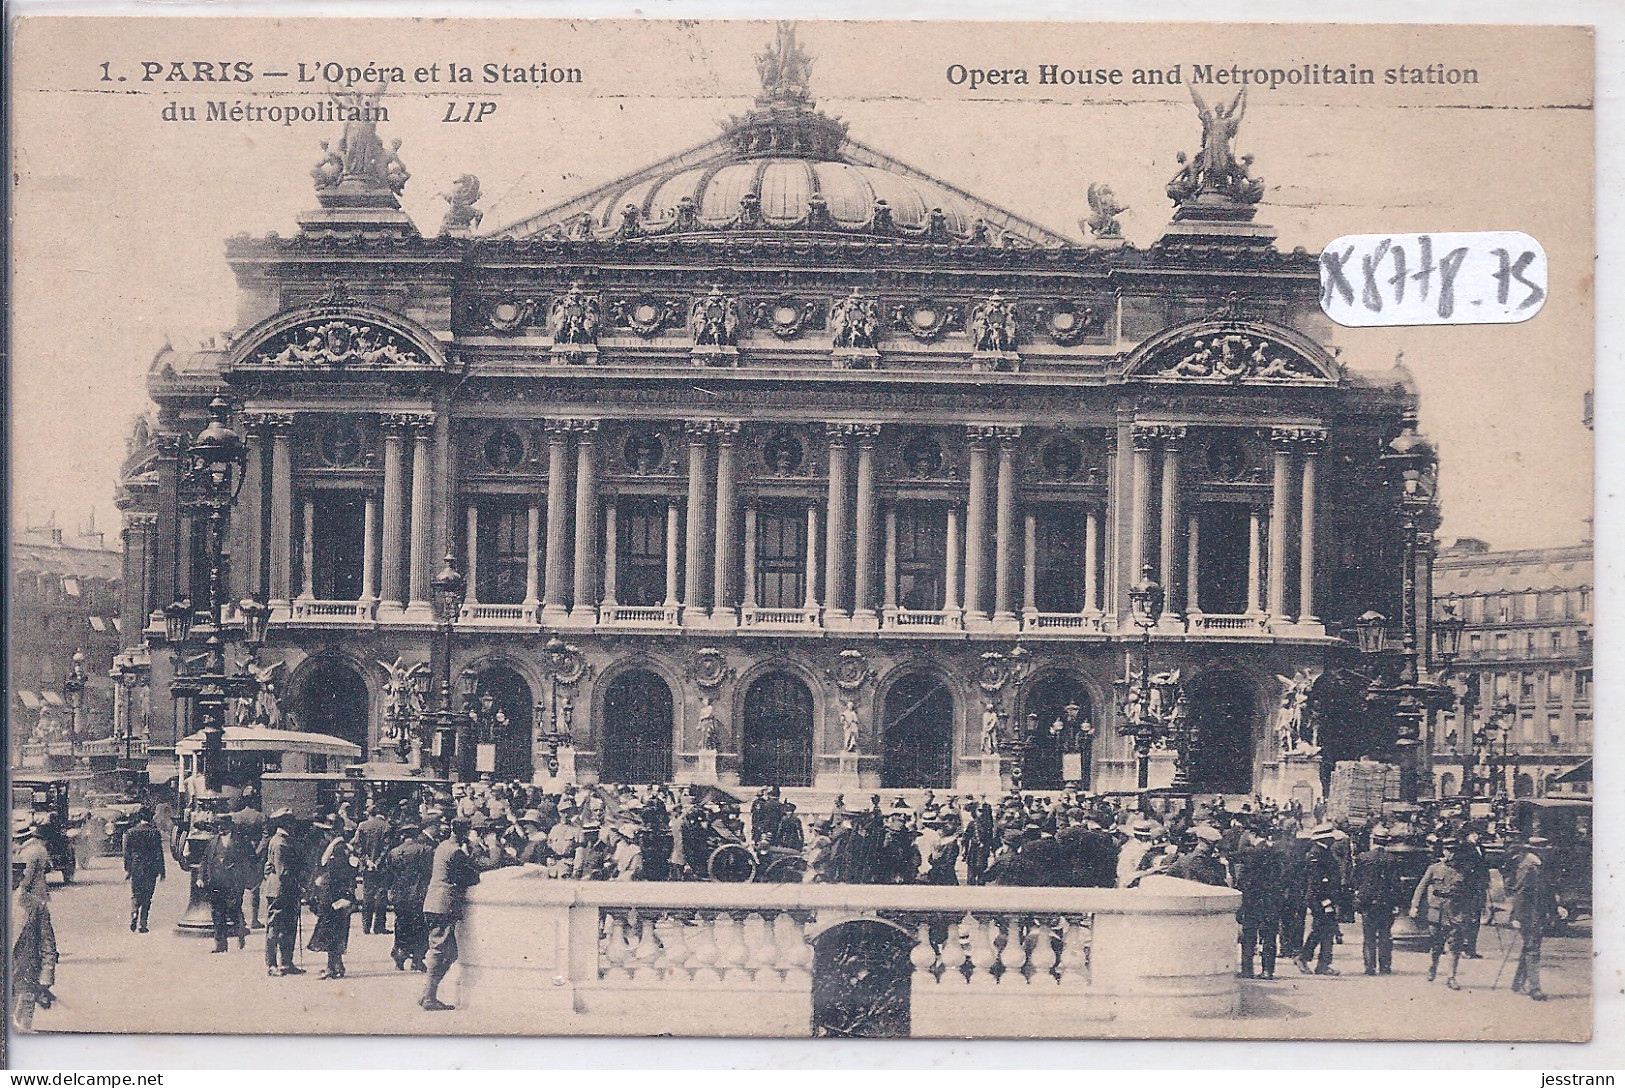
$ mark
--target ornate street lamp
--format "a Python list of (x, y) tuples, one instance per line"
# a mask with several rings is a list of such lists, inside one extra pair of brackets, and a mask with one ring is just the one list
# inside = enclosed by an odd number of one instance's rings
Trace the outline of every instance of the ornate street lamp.
[(238, 608), (243, 620), (243, 642), (251, 649), (256, 650), (263, 645), (267, 635), (270, 610), (265, 602), (257, 598), (249, 597), (239, 602)]
[[(1119, 734), (1133, 739), (1138, 765), (1138, 789), (1145, 790), (1149, 785), (1150, 751), (1168, 737), (1178, 701), (1177, 684), (1159, 683), (1154, 691), (1150, 668), (1150, 632), (1160, 621), (1165, 601), (1165, 590), (1152, 576), (1152, 567), (1148, 564), (1143, 568), (1141, 580), (1129, 589), (1132, 621), (1141, 631), (1140, 671), (1137, 680), (1132, 676), (1132, 661), (1126, 665), (1131, 676), (1125, 681), (1124, 695), (1120, 706), (1123, 722), (1119, 727)], [(1181, 735), (1177, 740), (1175, 789), (1187, 787), (1185, 738)]]
[(448, 546), (441, 571), (431, 580), (431, 597), (440, 634), (441, 664), (439, 671), (439, 705), (434, 714), (435, 726), (435, 753), (442, 778), (451, 779), (459, 716), (452, 705), (451, 680), (454, 624), (466, 597), (467, 582), (456, 567), (453, 553)]
[[(533, 717), (533, 730), (537, 730), (537, 740), (547, 747), (547, 764), (550, 775), (557, 776), (560, 767), (559, 750), (573, 742), (567, 713), (561, 715), (561, 675), (570, 665), (572, 650), (555, 631), (544, 644), (542, 652), (550, 682), (550, 702), (548, 708), (537, 707)], [(547, 729), (540, 728), (545, 720)]]
[(84, 668), (85, 656), (82, 650), (76, 650), (72, 656), (69, 672), (63, 682), (63, 693), (71, 713), (69, 730), (70, 752), (73, 759), (77, 762), (79, 750), (79, 740), (83, 727), (84, 699), (88, 678)]
[(1462, 636), (1465, 626), (1465, 620), (1457, 614), (1453, 605), (1443, 605), (1442, 614), (1433, 620), (1432, 629), (1434, 640), (1434, 656), (1440, 662), (1443, 671), (1448, 671), (1459, 656)]
[(1359, 651), (1367, 657), (1374, 657), (1385, 652), (1387, 648), (1387, 618), (1374, 610), (1368, 610), (1355, 621)]

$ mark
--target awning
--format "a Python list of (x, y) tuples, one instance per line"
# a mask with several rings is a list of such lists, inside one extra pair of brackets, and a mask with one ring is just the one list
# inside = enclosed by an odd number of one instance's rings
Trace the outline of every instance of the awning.
[(103, 632), (107, 631), (107, 624), (101, 616), (91, 615), (88, 618), (91, 628), (98, 632)]
[[(226, 751), (276, 753), (296, 753), (360, 759), (363, 751), (356, 745), (337, 737), (321, 733), (232, 726), (224, 729)], [(194, 755), (202, 750), (203, 734), (199, 731), (184, 738), (176, 746), (177, 755)]]
[(1593, 782), (1593, 759), (1589, 758), (1553, 780), (1558, 784), (1589, 783)]
[(48, 690), (42, 690), (40, 694), (45, 704), (52, 706), (65, 706), (66, 704), (60, 694), (54, 691)]
[(32, 691), (19, 689), (16, 693), (26, 709), (33, 710), (38, 710), (42, 705), (42, 701), (39, 695)]

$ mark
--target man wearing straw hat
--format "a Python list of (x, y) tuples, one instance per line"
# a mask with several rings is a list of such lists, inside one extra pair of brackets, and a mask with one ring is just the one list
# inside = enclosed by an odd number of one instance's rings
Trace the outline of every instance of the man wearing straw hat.
[(266, 943), (265, 958), (268, 976), (276, 977), (304, 974), (304, 970), (295, 965), (294, 956), (302, 899), (302, 874), (299, 852), (292, 835), (294, 815), (289, 808), (283, 807), (271, 813), (266, 822), (272, 833), (265, 843), (262, 893), (266, 909)]
[(12, 949), (13, 1027), (20, 1032), (31, 1032), (35, 1007), (50, 1008), (56, 998), (50, 989), (54, 985), (58, 953), (49, 907), (49, 894), (46, 881), (50, 866), (48, 850), (39, 839), (30, 814), (14, 814), (12, 826), (13, 850), (14, 884), (12, 907), (13, 940)]

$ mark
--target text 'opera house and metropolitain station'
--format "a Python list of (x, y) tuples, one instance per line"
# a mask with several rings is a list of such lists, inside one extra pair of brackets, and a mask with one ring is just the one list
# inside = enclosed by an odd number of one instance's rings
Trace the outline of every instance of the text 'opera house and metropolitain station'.
[[(177, 459), (223, 392), (249, 445), (246, 481), (230, 522), (229, 601), (260, 595), (272, 608), (261, 673), (274, 676), (280, 726), (340, 734), (373, 758), (542, 781), (565, 732), (565, 772), (584, 780), (991, 792), (1013, 778), (1040, 790), (1082, 778), (1094, 792), (1136, 787), (1135, 742), (1120, 731), (1144, 654), (1176, 711), (1192, 790), (1292, 798), (1319, 793), (1322, 761), (1392, 754), (1397, 736), (1362, 710), (1352, 622), (1369, 610), (1425, 628), (1435, 511), (1431, 448), (1415, 432), (1416, 388), (1401, 367), (1358, 371), (1331, 346), (1314, 253), (1278, 251), (1254, 215), (1264, 187), (1215, 135), (1169, 184), (1172, 221), (1149, 249), (1122, 241), (1110, 190), (1091, 191), (1090, 242), (1072, 240), (870, 148), (815, 106), (792, 30), (759, 58), (763, 92), (712, 141), (496, 229), (480, 221), (477, 180), (460, 178), (439, 235), (423, 236), (398, 205), (407, 172), (369, 121), (352, 121), (313, 171), (315, 204), (295, 236), (230, 239), (242, 318), (232, 335), (195, 350), (164, 349), (149, 372), (157, 422), (139, 427), (124, 476), (126, 614), (161, 632), (167, 604), (208, 594), (200, 532), (176, 502)], [(432, 594), (448, 545), (467, 590), (451, 633), (453, 697), (466, 690), (473, 716), (450, 737), (431, 737), (442, 636)], [(194, 728), (170, 701), (170, 654), (154, 651), (144, 675), (155, 752)], [(1280, 706), (1308, 684), (1313, 736), (1283, 736)], [(1164, 593), (1154, 624), (1136, 623), (1130, 592), (1148, 576)], [(1157, 749), (1151, 785), (1173, 780), (1175, 753)], [(138, 623), (127, 623), (129, 663), (146, 662)]]

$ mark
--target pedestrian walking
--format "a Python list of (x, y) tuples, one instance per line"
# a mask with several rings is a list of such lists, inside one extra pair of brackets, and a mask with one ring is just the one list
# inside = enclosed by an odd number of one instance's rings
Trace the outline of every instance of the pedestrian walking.
[(166, 878), (165, 848), (162, 835), (153, 824), (151, 811), (144, 807), (138, 813), (136, 821), (126, 832), (123, 849), (123, 859), (126, 878), (131, 885), (130, 931), (149, 932), (149, 916), (156, 883)]
[(1523, 992), (1534, 1001), (1544, 1001), (1548, 999), (1541, 985), (1541, 946), (1549, 915), (1550, 892), (1543, 861), (1539, 853), (1549, 844), (1544, 836), (1532, 835), (1523, 843), (1508, 885), (1508, 895), (1511, 901), (1511, 918), (1520, 935), (1519, 961), (1511, 986), (1512, 992)]
[(1414, 894), (1411, 909), (1414, 917), (1425, 918), (1430, 927), (1430, 966), (1426, 977), (1430, 982), (1436, 979), (1440, 960), (1446, 949), (1451, 953), (1450, 974), (1445, 983), (1451, 990), (1461, 989), (1457, 980), (1457, 971), (1464, 946), (1466, 917), (1472, 912), (1475, 892), (1471, 885), (1468, 861), (1461, 855), (1459, 841), (1447, 838), (1442, 845), (1447, 853), (1445, 859), (1434, 863), (1427, 869)]
[(205, 849), (202, 864), (202, 882), (210, 904), (214, 941), (213, 953), (223, 953), (229, 950), (229, 937), (236, 935), (240, 948), (246, 947), (247, 928), (242, 915), (243, 896), (252, 879), (257, 859), (251, 846), (237, 831), (232, 814), (222, 813), (215, 817), (216, 829)]
[(40, 840), (30, 814), (21, 813), (14, 816), (12, 827), (13, 849), (12, 853), (14, 889), (11, 907), (13, 931), (12, 954), (13, 1028), (20, 1032), (31, 1032), (36, 1008), (49, 1009), (56, 999), (53, 992), (59, 956), (50, 912), (47, 879), (50, 868), (49, 851)]
[(328, 818), (313, 825), (324, 837), (324, 843), (312, 873), (308, 902), (316, 918), (307, 948), (312, 951), (326, 953), (327, 965), (317, 976), (323, 979), (339, 979), (345, 976), (344, 955), (348, 946), (351, 918), (356, 906), (356, 868), (339, 820)]
[(1332, 966), (1338, 931), (1338, 905), (1343, 896), (1342, 867), (1334, 851), (1337, 830), (1331, 823), (1321, 823), (1311, 834), (1311, 844), (1305, 867), (1304, 900), (1309, 913), (1310, 933), (1296, 957), (1296, 963), (1302, 973), (1311, 973), (1310, 959), (1319, 956), (1312, 972), (1321, 975), (1335, 975), (1339, 973)]
[(1388, 849), (1391, 836), (1386, 828), (1380, 825), (1371, 831), (1371, 847), (1354, 860), (1354, 906), (1359, 913), (1362, 926), (1362, 952), (1365, 975), (1392, 974), (1392, 927), (1395, 916), (1406, 905), (1398, 860)]
[(270, 834), (264, 843), (262, 891), (265, 908), (266, 939), (265, 958), (268, 975), (275, 977), (304, 974), (304, 970), (295, 965), (294, 958), (298, 925), (303, 898), (303, 869), (301, 855), (292, 833), (294, 817), (290, 809), (284, 807), (273, 812), (268, 819)]
[(413, 971), (427, 972), (428, 935), (423, 908), (433, 871), (433, 846), (416, 825), (408, 823), (399, 828), (400, 842), (384, 857), (383, 868), (390, 903), (395, 913), (394, 939), (390, 955), (398, 971), (405, 970), (409, 960)]
[(465, 841), (470, 833), (471, 821), (463, 816), (452, 819), (450, 835), (436, 846), (432, 860), (431, 877), (424, 903), (424, 917), (428, 933), (428, 968), (426, 984), (418, 1005), (426, 1011), (449, 1011), (454, 1007), (439, 1000), (438, 987), (458, 957), (457, 928), (463, 913), (467, 888), (479, 882), (480, 874), (471, 857)]

